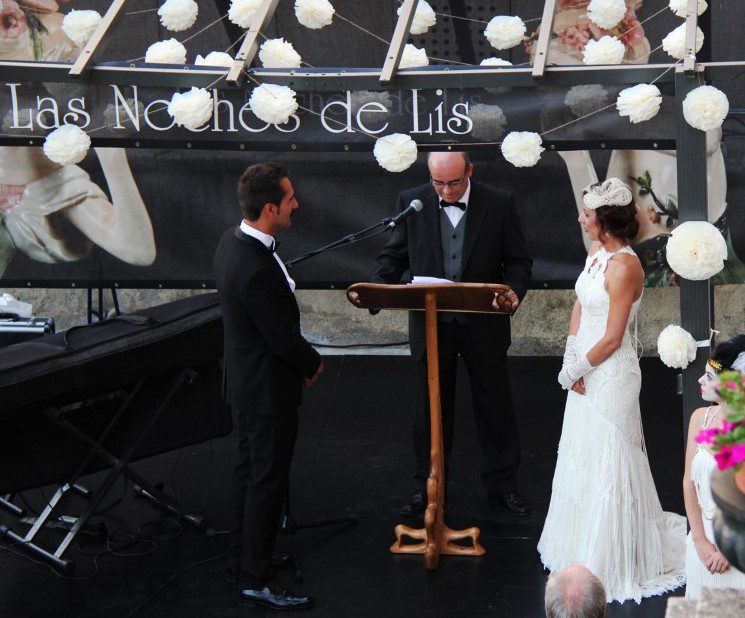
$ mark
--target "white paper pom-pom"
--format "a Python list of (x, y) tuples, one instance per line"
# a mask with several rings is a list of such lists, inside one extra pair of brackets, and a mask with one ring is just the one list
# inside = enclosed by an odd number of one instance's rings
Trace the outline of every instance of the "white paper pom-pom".
[(229, 20), (233, 23), (244, 29), (248, 28), (251, 24), (252, 19), (262, 4), (262, 0), (231, 0), (231, 4), (228, 13)]
[(167, 29), (176, 32), (186, 30), (195, 24), (198, 14), (198, 4), (193, 0), (166, 0), (164, 4), (158, 9), (161, 24)]
[(47, 136), (43, 145), (44, 154), (52, 161), (61, 165), (67, 165), (80, 163), (85, 157), (91, 145), (91, 140), (87, 133), (79, 127), (75, 125), (62, 125)]
[(696, 88), (688, 93), (683, 102), (683, 111), (686, 121), (693, 127), (703, 131), (707, 131), (721, 126), (729, 111), (729, 102), (725, 93), (713, 86), (704, 85)]
[[(683, 23), (668, 34), (662, 41), (662, 47), (669, 55), (678, 60), (683, 60), (685, 56), (686, 23)], [(702, 48), (704, 40), (704, 32), (697, 26), (695, 49), (696, 54)]]
[[(416, 7), (414, 17), (410, 29), (411, 34), (417, 35), (426, 33), (428, 29), (436, 24), (436, 16), (435, 12), (426, 0), (419, 0)], [(400, 6), (396, 12), (400, 16), (404, 6)]]
[(603, 29), (611, 29), (617, 26), (626, 14), (627, 9), (624, 0), (591, 0), (587, 8), (587, 15), (592, 22)]
[[(669, 7), (678, 17), (685, 18), (687, 15), (688, 0), (670, 0)], [(708, 6), (707, 0), (698, 0), (697, 7), (697, 13), (699, 16), (704, 13)]]
[(319, 29), (331, 24), (335, 10), (328, 0), (295, 0), (295, 14), (300, 24), (312, 29)]
[(74, 42), (76, 46), (83, 47), (87, 42), (98, 26), (102, 19), (101, 15), (97, 11), (91, 10), (71, 10), (64, 18), (62, 22), (62, 28), (67, 37)]
[(666, 255), (667, 261), (672, 270), (683, 278), (696, 281), (709, 279), (721, 271), (724, 266), (724, 261), (727, 257), (727, 248), (725, 239), (715, 226), (705, 221), (686, 221), (673, 230), (666, 247)]
[(661, 331), (658, 337), (657, 344), (658, 353), (661, 361), (669, 367), (679, 369), (684, 369), (696, 358), (696, 342), (690, 333), (678, 325), (671, 324)]
[(656, 86), (648, 84), (640, 84), (635, 86), (625, 89), (620, 92), (616, 102), (616, 106), (620, 115), (628, 117), (631, 123), (640, 123), (651, 119), (659, 112), (662, 101), (660, 90)]
[(501, 145), (501, 151), (506, 160), (516, 167), (532, 167), (539, 161), (541, 153), (545, 150), (542, 146), (542, 139), (538, 133), (523, 131), (508, 133)]
[(473, 128), (471, 133), (474, 138), (484, 141), (495, 141), (501, 136), (504, 131), (507, 120), (506, 116), (501, 108), (497, 105), (482, 104), (481, 103), (471, 105), (468, 111), (468, 115), (473, 123)]
[(148, 48), (145, 58), (145, 63), (174, 64), (182, 65), (186, 64), (186, 48), (180, 42), (173, 38), (167, 40), (154, 43)]
[(380, 166), (391, 172), (400, 172), (406, 170), (416, 161), (418, 150), (416, 144), (408, 134), (395, 133), (377, 139), (373, 151), (375, 157)]
[(252, 111), (259, 119), (270, 124), (286, 124), (298, 108), (298, 104), (296, 100), (296, 92), (286, 86), (274, 84), (261, 84), (254, 89), (249, 100), (249, 105)]
[(281, 38), (276, 39), (269, 39), (262, 43), (259, 53), (259, 58), (264, 68), (299, 68), (301, 65), (301, 57), (290, 43)]
[(211, 51), (205, 58), (198, 54), (196, 57), (195, 64), (199, 66), (228, 67), (232, 67), (234, 60), (228, 53), (217, 51)]
[(407, 43), (404, 48), (399, 66), (401, 69), (427, 66), (429, 63), (425, 49), (418, 48), (411, 44)]
[(495, 57), (488, 57), (483, 59), (480, 63), (481, 66), (512, 66), (514, 65), (510, 62), (501, 58)]
[(484, 32), (484, 34), (494, 48), (499, 50), (503, 50), (511, 48), (521, 43), (525, 35), (527, 29), (525, 24), (521, 18), (517, 16), (496, 16), (490, 20)]
[(172, 98), (168, 106), (167, 111), (177, 124), (193, 130), (200, 128), (208, 122), (212, 116), (213, 112), (213, 103), (212, 96), (206, 89), (202, 88), (191, 87), (189, 91), (182, 93), (175, 93)]
[(573, 114), (578, 117), (587, 115), (604, 107), (608, 104), (609, 98), (607, 90), (600, 84), (576, 85), (569, 89), (565, 97), (564, 102), (570, 109)]
[(617, 37), (606, 35), (598, 40), (589, 40), (585, 46), (583, 53), (583, 62), (587, 65), (604, 65), (621, 64), (625, 53), (625, 46)]

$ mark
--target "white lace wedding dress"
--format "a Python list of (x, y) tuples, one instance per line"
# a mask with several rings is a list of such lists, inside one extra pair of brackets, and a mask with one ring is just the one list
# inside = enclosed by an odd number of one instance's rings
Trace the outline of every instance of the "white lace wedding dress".
[[(672, 590), (684, 584), (686, 520), (683, 516), (662, 511), (653, 481), (645, 450), (639, 404), (641, 374), (634, 344), (627, 324), (621, 347), (606, 360), (584, 376), (586, 395), (568, 392), (549, 509), (538, 547), (543, 565), (553, 572), (571, 564), (584, 564), (604, 582), (608, 601), (636, 600)], [(605, 269), (613, 254), (603, 248), (589, 257), (575, 287), (582, 311), (576, 342), (577, 354), (586, 354), (605, 333), (610, 301), (605, 285)], [(640, 299), (632, 305), (629, 323), (636, 317)], [(620, 251), (635, 255), (628, 246)]]

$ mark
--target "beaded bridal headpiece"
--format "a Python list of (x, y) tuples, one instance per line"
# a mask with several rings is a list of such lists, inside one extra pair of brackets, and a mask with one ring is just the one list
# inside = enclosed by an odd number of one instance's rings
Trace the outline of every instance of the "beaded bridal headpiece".
[(630, 204), (632, 200), (632, 194), (631, 190), (627, 184), (617, 178), (610, 178), (601, 183), (594, 183), (587, 186), (583, 191), (583, 197), (585, 205), (589, 208), (594, 210), (602, 206), (624, 206)]

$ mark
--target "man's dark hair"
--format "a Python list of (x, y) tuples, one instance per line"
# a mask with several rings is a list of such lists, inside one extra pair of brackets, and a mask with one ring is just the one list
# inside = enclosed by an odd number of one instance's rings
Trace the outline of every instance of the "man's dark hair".
[(250, 221), (255, 221), (260, 217), (264, 207), (268, 202), (279, 206), (284, 196), (284, 191), (280, 184), (281, 179), (289, 176), (285, 165), (270, 162), (251, 165), (243, 173), (238, 184), (237, 193), (239, 205), (244, 218)]

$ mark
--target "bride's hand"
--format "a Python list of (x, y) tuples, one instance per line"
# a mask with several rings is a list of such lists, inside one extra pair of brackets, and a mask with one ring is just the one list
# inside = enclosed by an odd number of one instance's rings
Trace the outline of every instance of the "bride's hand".
[(724, 555), (722, 554), (720, 550), (716, 549), (713, 555), (710, 559), (710, 563), (708, 566), (710, 573), (714, 574), (718, 573), (720, 574), (724, 573), (728, 570), (730, 566), (728, 561)]
[(584, 378), (580, 378), (577, 382), (576, 381), (572, 387), (572, 391), (576, 392), (581, 395), (585, 395), (586, 393), (584, 381)]

